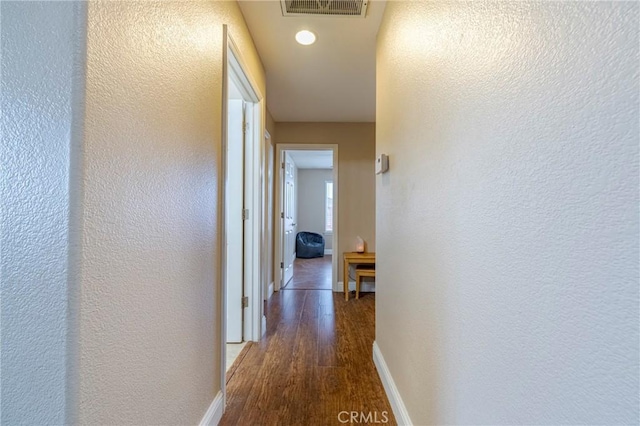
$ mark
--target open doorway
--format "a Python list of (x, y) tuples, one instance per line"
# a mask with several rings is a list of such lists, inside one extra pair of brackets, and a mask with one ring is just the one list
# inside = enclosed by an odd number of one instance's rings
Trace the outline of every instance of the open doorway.
[(245, 234), (243, 213), (245, 206), (245, 157), (246, 145), (245, 130), (247, 126), (246, 114), (247, 104), (233, 77), (229, 76), (228, 80), (227, 119), (226, 169), (225, 190), (225, 203), (226, 259), (224, 267), (226, 271), (226, 302), (227, 306), (226, 321), (226, 371), (230, 368), (246, 342), (243, 331), (244, 320), (244, 310), (242, 302), (244, 295), (244, 256)]
[(338, 241), (337, 204), (338, 172), (337, 167), (337, 145), (288, 145), (278, 145), (277, 159), (281, 167), (276, 188), (280, 219), (276, 224), (276, 255), (280, 264), (279, 273), (276, 280), (276, 290), (284, 289), (293, 290), (333, 290), (337, 281), (337, 263), (334, 253)]
[[(221, 266), (222, 300), (221, 366), (224, 373), (232, 364), (235, 356), (239, 354), (245, 342), (260, 340), (264, 314), (262, 305), (261, 242), (263, 238), (260, 226), (263, 220), (261, 171), (263, 167), (264, 152), (262, 130), (263, 110), (262, 97), (243, 66), (239, 52), (224, 25), (223, 94), (222, 104), (223, 126), (222, 149), (222, 197), (221, 220), (223, 224)], [(221, 378), (223, 394), (225, 393), (225, 374)]]

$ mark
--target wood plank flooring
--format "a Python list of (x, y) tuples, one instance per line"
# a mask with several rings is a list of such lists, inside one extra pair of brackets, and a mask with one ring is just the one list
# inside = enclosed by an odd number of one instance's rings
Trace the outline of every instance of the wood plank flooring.
[(359, 424), (381, 424), (396, 424), (389, 404), (372, 360), (372, 346), (374, 338), (375, 293), (364, 293), (359, 300), (352, 299), (346, 302), (341, 294), (326, 290), (284, 290), (273, 295), (267, 305), (267, 335), (260, 343), (249, 342), (227, 374), (227, 408), (220, 425), (283, 425), (338, 425), (349, 423), (351, 412), (356, 412)]
[(293, 277), (285, 287), (285, 289), (303, 289), (307, 290), (316, 289), (332, 290), (332, 255), (325, 255), (324, 257), (308, 259), (303, 259), (295, 258), (293, 265)]

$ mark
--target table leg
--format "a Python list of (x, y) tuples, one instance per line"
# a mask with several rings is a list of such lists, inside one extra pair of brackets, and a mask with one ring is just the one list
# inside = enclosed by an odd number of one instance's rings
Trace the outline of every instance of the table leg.
[(348, 301), (349, 299), (349, 292), (348, 279), (349, 275), (348, 274), (349, 262), (346, 258), (344, 261), (343, 278), (343, 284), (345, 296), (345, 300)]

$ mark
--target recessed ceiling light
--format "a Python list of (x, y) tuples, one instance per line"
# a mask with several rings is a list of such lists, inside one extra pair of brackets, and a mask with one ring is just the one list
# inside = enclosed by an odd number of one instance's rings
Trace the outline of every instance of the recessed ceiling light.
[(295, 38), (297, 42), (303, 45), (310, 45), (314, 43), (316, 39), (316, 37), (314, 33), (310, 31), (306, 30), (301, 30), (303, 31), (299, 31), (296, 35)]

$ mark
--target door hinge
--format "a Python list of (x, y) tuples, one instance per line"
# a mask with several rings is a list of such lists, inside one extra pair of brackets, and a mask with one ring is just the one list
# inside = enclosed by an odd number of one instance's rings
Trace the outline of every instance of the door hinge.
[(249, 127), (249, 123), (248, 122), (244, 122), (242, 126), (243, 132), (246, 133)]
[(246, 296), (244, 297), (242, 297), (242, 307), (245, 308), (249, 306), (248, 301), (248, 297)]
[(281, 217), (283, 220), (284, 218), (284, 212), (281, 212), (280, 218)]
[(249, 210), (247, 209), (243, 209), (242, 214), (242, 219), (244, 220), (248, 220), (249, 218)]
[(280, 268), (283, 269), (284, 268), (284, 264), (282, 261), (280, 264)]
[(284, 161), (281, 165), (282, 169), (285, 169), (285, 164)]

